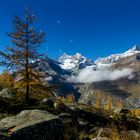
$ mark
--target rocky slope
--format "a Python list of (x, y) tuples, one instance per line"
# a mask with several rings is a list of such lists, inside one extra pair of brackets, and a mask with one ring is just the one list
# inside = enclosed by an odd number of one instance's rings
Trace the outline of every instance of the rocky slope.
[[(101, 104), (106, 104), (106, 98), (107, 96), (111, 97), (111, 101), (113, 102), (114, 106), (118, 106), (114, 104), (120, 100), (120, 102), (123, 102), (124, 106), (129, 108), (132, 107), (140, 107), (140, 96), (139, 92), (140, 90), (139, 86), (140, 82), (140, 50), (138, 46), (134, 46), (134, 47), (123, 53), (119, 54), (114, 54), (104, 58), (100, 58), (95, 61), (95, 63), (88, 63), (88, 59), (79, 54), (73, 55), (75, 56), (71, 56), (64, 54), (59, 60), (61, 68), (65, 69), (66, 70), (72, 70), (74, 74), (74, 76), (76, 75), (77, 77), (72, 81), (70, 82), (76, 82), (76, 88), (81, 95), (78, 102), (87, 103), (91, 102), (90, 103), (94, 104), (97, 97), (96, 97), (98, 92), (102, 98)], [(116, 70), (124, 70), (122, 69), (127, 69), (132, 71), (132, 73), (126, 77), (122, 75), (122, 76), (117, 78), (114, 80), (110, 80), (109, 78), (105, 78), (102, 80), (96, 82), (96, 80), (92, 82), (87, 82), (83, 82), (79, 84), (77, 79), (76, 78), (81, 78), (81, 77), (86, 81), (85, 79), (88, 78), (95, 77), (97, 76), (92, 74), (97, 74), (102, 77), (102, 72), (104, 77), (109, 77), (109, 75), (104, 75), (112, 72), (117, 73)], [(84, 66), (80, 69), (75, 69), (78, 65), (79, 67), (81, 63), (83, 64), (84, 62)], [(88, 75), (88, 76), (83, 78), (86, 74), (87, 71)], [(79, 72), (83, 71), (84, 70), (82, 74)], [(101, 74), (101, 75), (99, 75), (98, 70)], [(90, 69), (90, 71), (90, 72), (86, 70)], [(91, 72), (92, 69), (93, 72)], [(112, 74), (111, 77), (113, 76)]]
[[(140, 51), (138, 51), (138, 48), (132, 48), (131, 51), (129, 50), (130, 54), (126, 53), (125, 52), (123, 56), (121, 53), (121, 57), (118, 59), (114, 61), (114, 59), (110, 62), (110, 59), (109, 62), (111, 65), (107, 68), (111, 71), (118, 69), (120, 70), (126, 68), (130, 69), (134, 72), (128, 77), (123, 77), (113, 81), (109, 81), (109, 80), (93, 83), (87, 83), (79, 86), (80, 93), (82, 93), (82, 95), (79, 101), (81, 102), (85, 102), (89, 101), (93, 103), (96, 99), (97, 94), (101, 94), (99, 95), (102, 96), (102, 104), (105, 104), (106, 98), (107, 96), (111, 97), (112, 103), (116, 106), (118, 106), (114, 104), (119, 100), (121, 100), (125, 106), (126, 107), (130, 108), (131, 107), (140, 107), (140, 85), (139, 87), (140, 81)], [(107, 58), (105, 58), (103, 62), (103, 58), (100, 63), (106, 63), (108, 62)]]
[[(75, 106), (71, 104), (67, 105), (61, 103), (58, 108), (52, 108), (55, 115), (45, 110), (34, 109), (30, 110), (24, 110), (17, 114), (4, 118), (0, 120), (0, 139), (3, 140), (32, 140), (30, 139), (37, 140), (74, 140), (86, 140), (84, 139), (90, 140), (94, 139), (95, 140), (102, 139), (111, 140), (109, 139), (115, 140), (121, 138), (126, 140), (128, 135), (135, 140), (139, 140), (140, 136), (139, 130), (140, 126), (139, 119), (130, 112), (129, 110), (123, 109), (116, 113), (94, 108), (92, 106), (78, 105)], [(48, 108), (43, 108), (46, 109)]]
[[(140, 92), (139, 94), (140, 89), (139, 85), (140, 81), (140, 51), (139, 47), (135, 45), (134, 47), (123, 53), (118, 54), (114, 54), (104, 58), (100, 58), (95, 61), (89, 59), (85, 57), (78, 53), (74, 55), (70, 56), (71, 55), (64, 54), (57, 60), (59, 61), (52, 60), (47, 57), (39, 61), (34, 63), (35, 67), (40, 71), (46, 73), (46, 81), (54, 83), (59, 83), (60, 87), (58, 91), (57, 90), (58, 94), (64, 95), (64, 96), (68, 94), (73, 93), (80, 102), (87, 103), (91, 102), (93, 104), (95, 103), (98, 93), (102, 95), (102, 104), (106, 104), (106, 97), (111, 97), (111, 100), (115, 106), (116, 101), (120, 100), (127, 107), (140, 107)], [(122, 74), (116, 78), (114, 78), (122, 69), (123, 74)], [(132, 71), (127, 75), (123, 69)], [(75, 77), (71, 80), (67, 80), (72, 78), (73, 75)], [(82, 77), (82, 82), (80, 81)], [(96, 80), (92, 80), (92, 78), (95, 79)], [(97, 78), (100, 77), (100, 80)], [(77, 79), (78, 76), (78, 81)]]
[(33, 140), (42, 139), (51, 139), (53, 140), (59, 138), (61, 133), (62, 133), (62, 126), (57, 116), (54, 115), (49, 113), (49, 112), (43, 110), (39, 110), (35, 109), (36, 110), (25, 110), (18, 114), (18, 115), (10, 117), (7, 117), (1, 120), (0, 123), (0, 138), (3, 139), (8, 139), (13, 140), (15, 139), (28, 140), (35, 139)]
[(58, 62), (47, 57), (46, 57), (44, 58), (43, 58), (33, 63), (33, 66), (40, 72), (42, 72), (46, 75), (45, 80), (51, 82), (55, 82), (55, 81), (59, 82), (64, 80), (63, 79), (67, 78), (66, 77), (71, 75), (71, 74), (70, 72), (65, 70), (60, 67)]

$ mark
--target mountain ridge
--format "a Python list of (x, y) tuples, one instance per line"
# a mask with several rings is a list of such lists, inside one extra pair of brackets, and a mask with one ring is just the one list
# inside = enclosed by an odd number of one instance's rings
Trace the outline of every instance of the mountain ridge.
[[(134, 46), (134, 47), (123, 53), (120, 53), (117, 57), (115, 53), (113, 55), (104, 58), (106, 61), (100, 61), (105, 63), (96, 63), (92, 60), (87, 60), (89, 59), (85, 57), (78, 53), (75, 55), (67, 55), (66, 53), (59, 58), (58, 60), (54, 60), (47, 58), (43, 59), (38, 63), (37, 61), (37, 66), (40, 72), (40, 70), (45, 72), (51, 76), (50, 79), (52, 80), (47, 82), (50, 82), (55, 83), (61, 85), (60, 89), (57, 90), (57, 95), (67, 96), (69, 94), (74, 94), (76, 98), (79, 102), (86, 103), (91, 102), (89, 103), (94, 104), (96, 99), (96, 94), (99, 92), (104, 97), (104, 101), (101, 101), (105, 103), (106, 98), (105, 97), (109, 96), (112, 98), (112, 102), (114, 103), (118, 100), (121, 100), (126, 107), (140, 107), (140, 97), (139, 93), (140, 89), (139, 85), (140, 83), (140, 50), (138, 46)], [(97, 80), (87, 83), (85, 82), (81, 83), (77, 82), (74, 78), (74, 82), (67, 81), (69, 80), (67, 79), (72, 77), (73, 76), (89, 80), (91, 78), (98, 78), (98, 76), (102, 79), (102, 75), (103, 76), (104, 80), (96, 81)], [(125, 69), (129, 69), (134, 71), (133, 72), (130, 77), (128, 74), (126, 77), (124, 70)], [(122, 72), (125, 74), (121, 74), (121, 77), (115, 79), (113, 74), (117, 75)], [(108, 80), (109, 76), (110, 77), (114, 80)], [(84, 77), (87, 73), (87, 77), (84, 78)], [(112, 59), (108, 61), (108, 58)], [(109, 63), (106, 63), (107, 60)], [(116, 61), (116, 57), (118, 58)], [(105, 75), (107, 78), (104, 77)], [(67, 68), (68, 65), (68, 70)]]
[[(124, 76), (120, 77), (117, 79), (110, 81), (112, 80), (103, 80), (98, 82), (82, 83), (75, 83), (76, 87), (75, 89), (78, 90), (78, 91), (81, 95), (78, 101), (84, 103), (88, 103), (95, 104), (97, 94), (102, 95), (103, 101), (102, 99), (102, 104), (106, 104), (106, 97), (110, 97), (115, 107), (115, 103), (119, 100), (121, 101), (123, 105), (127, 108), (135, 108), (140, 107), (140, 93), (139, 95), (140, 87), (139, 88), (140, 80), (140, 49), (136, 44), (135, 46), (131, 48), (123, 53), (117, 54), (113, 54), (109, 56), (102, 58), (96, 60), (93, 64), (94, 65), (86, 66), (86, 62), (85, 65), (86, 67), (82, 68), (84, 69), (76, 69), (73, 74), (74, 78), (73, 82), (77, 82), (75, 78), (81, 78), (82, 76), (82, 79), (86, 80), (93, 77), (94, 78), (98, 76), (104, 76), (106, 70), (109, 74), (113, 72), (113, 74), (118, 74), (116, 73), (121, 72), (125, 69), (129, 69), (133, 71), (130, 76), (125, 76), (124, 72)], [(77, 61), (76, 66), (78, 65), (79, 61)], [(78, 54), (79, 57), (83, 56), (80, 54), (81, 55)], [(87, 77), (84, 78), (84, 77), (87, 73)], [(87, 60), (89, 58), (83, 57)], [(75, 69), (73, 67), (71, 70)], [(65, 59), (62, 60), (65, 62)], [(71, 58), (70, 56), (67, 58)], [(65, 66), (65, 70), (67, 70), (66, 68)], [(112, 74), (111, 77), (113, 76), (114, 79), (114, 77)], [(62, 64), (61, 61), (60, 64)]]
[(82, 65), (80, 69), (83, 68), (88, 67), (86, 66), (100, 67), (109, 66), (118, 61), (121, 59), (132, 56), (132, 55), (139, 54), (140, 52), (140, 47), (139, 47), (136, 45), (133, 46), (133, 47), (123, 53), (116, 54), (112, 54), (106, 57), (100, 57), (94, 61), (90, 59), (86, 58), (86, 57), (79, 53), (77, 53), (73, 55), (69, 55), (65, 53), (61, 56), (58, 58), (58, 62), (59, 62), (61, 68), (67, 70), (71, 70), (78, 66)]

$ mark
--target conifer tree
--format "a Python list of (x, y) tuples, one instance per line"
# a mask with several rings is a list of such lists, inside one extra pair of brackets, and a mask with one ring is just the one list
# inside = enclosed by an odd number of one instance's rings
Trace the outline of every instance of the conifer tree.
[(11, 46), (6, 47), (6, 51), (4, 52), (0, 52), (1, 60), (0, 65), (5, 67), (6, 69), (16, 71), (18, 74), (19, 72), (20, 77), (17, 82), (18, 87), (25, 89), (25, 97), (27, 102), (28, 102), (29, 96), (32, 86), (36, 86), (40, 84), (41, 86), (41, 78), (39, 73), (33, 69), (32, 64), (34, 62), (38, 60), (41, 56), (38, 52), (37, 50), (40, 46), (45, 40), (45, 36), (46, 36), (45, 32), (41, 31), (38, 31), (33, 27), (35, 22), (37, 21), (37, 16), (33, 15), (27, 10), (24, 15), (23, 18), (18, 17), (20, 16), (15, 16), (13, 19), (13, 25), (14, 29), (13, 32), (9, 33), (6, 34), (10, 37), (11, 37), (13, 45), (11, 48)]
[(112, 106), (112, 103), (111, 98), (112, 97), (108, 96), (107, 95), (106, 100), (105, 110), (109, 110), (107, 111), (111, 110)]
[(121, 110), (124, 106), (123, 101), (120, 99), (116, 101), (116, 106), (117, 108), (121, 108)]
[(100, 91), (96, 91), (95, 96), (96, 94), (95, 102), (95, 106), (96, 108), (100, 108), (101, 106), (101, 95)]

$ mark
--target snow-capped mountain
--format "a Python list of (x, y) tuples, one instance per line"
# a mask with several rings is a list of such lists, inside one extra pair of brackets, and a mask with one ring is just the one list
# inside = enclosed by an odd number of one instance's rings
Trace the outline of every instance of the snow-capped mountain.
[[(107, 79), (113, 71), (115, 71), (112, 75), (113, 79), (116, 75), (116, 71), (118, 70), (123, 70), (128, 69), (126, 70), (130, 70), (133, 72), (128, 76), (130, 77), (125, 76), (124, 75), (128, 72), (126, 72), (121, 75), (125, 77), (118, 78), (117, 80), (111, 80), (113, 81), (107, 80), (103, 80), (99, 82), (95, 82), (87, 83), (84, 84), (79, 86), (79, 91), (81, 94), (79, 101), (80, 102), (85, 103), (92, 103), (94, 104), (95, 99), (96, 101), (96, 96), (98, 92), (103, 96), (102, 99), (107, 96), (111, 97), (112, 102), (115, 106), (116, 101), (121, 100), (121, 101), (127, 109), (128, 108), (139, 108), (140, 106), (140, 95), (139, 93), (140, 89), (139, 85), (140, 81), (140, 49), (138, 46), (134, 46), (134, 47), (123, 53), (111, 55), (105, 58), (101, 58), (97, 60), (96, 60), (95, 64), (96, 64), (97, 71), (93, 72), (91, 71), (84, 71), (84, 74), (79, 74), (83, 76), (80, 77), (80, 79), (78, 74), (78, 81), (79, 79), (90, 80), (91, 77), (93, 81), (93, 79), (97, 76), (97, 78), (102, 77), (104, 77), (100, 72), (98, 76), (97, 75), (97, 73), (101, 71), (104, 73), (102, 74), (107, 76)], [(105, 70), (109, 71), (109, 73), (105, 74)], [(87, 72), (87, 76), (85, 73)], [(103, 67), (106, 66), (108, 67)], [(117, 74), (118, 76), (118, 71)], [(90, 72), (90, 77), (89, 75)]]
[(106, 65), (114, 63), (121, 59), (132, 56), (133, 55), (140, 53), (140, 48), (136, 45), (127, 51), (123, 53), (118, 54), (114, 54), (104, 58), (100, 58), (95, 61), (95, 64), (98, 65)]
[(76, 71), (90, 66), (91, 67), (95, 68), (93, 69), (98, 69), (107, 68), (111, 66), (113, 64), (117, 62), (121, 59), (126, 58), (132, 56), (136, 54), (140, 54), (140, 48), (136, 45), (127, 51), (123, 53), (117, 54), (113, 54), (109, 56), (102, 58), (98, 58), (94, 63), (94, 61), (89, 59), (85, 57), (79, 53), (77, 53), (74, 55), (69, 55), (65, 53), (58, 59), (59, 64), (62, 69), (67, 70), (75, 70), (76, 68)]
[[(85, 103), (90, 102), (94, 104), (94, 102), (96, 99), (96, 93), (100, 92), (103, 96), (104, 97), (110, 96), (112, 100), (113, 104), (114, 103), (118, 100), (122, 100), (127, 107), (131, 107), (132, 106), (136, 107), (140, 107), (140, 100), (136, 99), (140, 99), (140, 95), (139, 93), (140, 89), (139, 85), (140, 81), (140, 50), (138, 46), (134, 46), (134, 47), (123, 53), (111, 55), (105, 58), (101, 58), (96, 60), (96, 62), (87, 58), (77, 52), (75, 55), (67, 55), (66, 53), (61, 56), (57, 61), (51, 59), (47, 57), (43, 59), (39, 60), (39, 62), (37, 62), (33, 63), (38, 70), (45, 73), (46, 74), (46, 78), (45, 80), (51, 84), (53, 83), (58, 84), (58, 83), (61, 85), (59, 90), (57, 90), (57, 94), (66, 96), (69, 93), (74, 93), (76, 97), (77, 101), (79, 98), (79, 102), (83, 101)], [(129, 69), (133, 71), (133, 72), (129, 77), (125, 76), (112, 81), (108, 80), (104, 80), (106, 76), (109, 77), (114, 78), (117, 74), (118, 76), (118, 72), (123, 72), (119, 70), (123, 70), (125, 69)], [(83, 84), (74, 81), (78, 81), (77, 78), (85, 80), (90, 80), (92, 77), (92, 82), (86, 83), (88, 82), (82, 83)], [(98, 78), (102, 78), (103, 76), (103, 80), (99, 81), (95, 80), (93, 83), (93, 79)], [(109, 76), (112, 75), (113, 70), (113, 76)]]
[(67, 70), (71, 70), (77, 67), (80, 69), (82, 69), (88, 66), (90, 66), (94, 65), (94, 61), (93, 61), (89, 59), (88, 59), (80, 54), (81, 53), (77, 53), (74, 55), (69, 55), (65, 53), (58, 59), (59, 64), (60, 62), (60, 67), (63, 69)]

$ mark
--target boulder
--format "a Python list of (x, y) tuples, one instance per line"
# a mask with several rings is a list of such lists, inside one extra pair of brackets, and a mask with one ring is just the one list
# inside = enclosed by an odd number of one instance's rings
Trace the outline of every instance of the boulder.
[(97, 137), (92, 139), (93, 140), (111, 140), (112, 133), (110, 129), (108, 128), (101, 128), (98, 133)]
[(8, 114), (4, 113), (0, 113), (0, 120), (8, 116)]
[(112, 139), (105, 137), (100, 137), (92, 139), (93, 140), (112, 140)]
[(129, 139), (136, 140), (140, 140), (140, 133), (134, 130), (131, 130), (127, 131), (122, 131), (121, 134), (122, 137), (128, 137)]
[(6, 88), (1, 91), (0, 92), (0, 96), (4, 98), (9, 98), (9, 99), (13, 98), (14, 94), (15, 94), (13, 89)]
[(40, 140), (55, 140), (60, 138), (62, 134), (63, 130), (63, 128), (59, 119), (60, 118), (51, 114), (46, 111), (42, 110), (38, 110), (34, 109), (36, 110), (25, 110), (21, 112), (15, 116), (3, 118), (0, 122), (0, 135), (3, 139), (18, 140)]
[(128, 130), (128, 136), (136, 140), (136, 139), (140, 139), (140, 133), (138, 133), (138, 132), (134, 130), (130, 130), (129, 132)]

